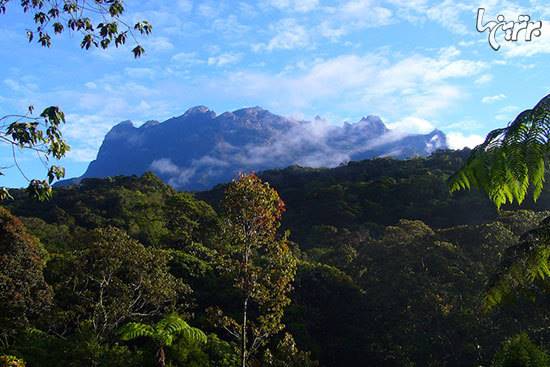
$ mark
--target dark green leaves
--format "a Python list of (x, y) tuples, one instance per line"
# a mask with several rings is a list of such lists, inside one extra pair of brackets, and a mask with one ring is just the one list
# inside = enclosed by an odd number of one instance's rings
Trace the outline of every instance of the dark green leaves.
[(484, 311), (489, 311), (498, 305), (502, 303), (504, 299), (517, 292), (524, 290), (533, 285), (539, 280), (546, 281), (550, 275), (550, 225), (546, 219), (539, 227), (523, 235), (519, 244), (508, 248), (501, 264), (501, 267), (486, 295), (483, 304)]
[(132, 51), (134, 55), (135, 58), (139, 58), (144, 52), (145, 51), (142, 46), (137, 45)]
[[(152, 31), (152, 26), (146, 21), (139, 21), (133, 25), (129, 24), (122, 18), (125, 11), (123, 0), (85, 0), (81, 1), (69, 0), (62, 2), (55, 0), (22, 0), (20, 4), (25, 13), (31, 13), (36, 28), (26, 31), (28, 42), (35, 40), (43, 47), (50, 47), (52, 43), (50, 33), (61, 34), (67, 30), (82, 33), (81, 48), (86, 49), (101, 47), (105, 49), (112, 45), (119, 47), (125, 44), (128, 34), (132, 35), (133, 39), (138, 42), (131, 32), (136, 31), (143, 35), (149, 35)], [(140, 57), (144, 52), (143, 48), (138, 44), (131, 50), (135, 57)], [(6, 10), (6, 4), (11, 0), (1, 0), (0, 5), (0, 14), (4, 14)]]
[(138, 31), (142, 34), (144, 34), (149, 35), (152, 31), (152, 25), (146, 21), (142, 21), (135, 24), (134, 29)]
[[(28, 182), (27, 192), (34, 198), (41, 200), (50, 199), (52, 194), (51, 184), (57, 179), (63, 178), (65, 174), (64, 168), (53, 165), (48, 167), (48, 162), (50, 157), (57, 159), (62, 159), (70, 149), (69, 145), (64, 141), (60, 128), (65, 122), (65, 115), (58, 107), (54, 106), (49, 107), (43, 110), (41, 114), (37, 117), (32, 116), (35, 107), (29, 106), (27, 115), (4, 116), (0, 121), (8, 121), (4, 130), (0, 124), (0, 142), (12, 147), (14, 165)], [(47, 170), (47, 180), (33, 179), (28, 178), (22, 170), (17, 161), (17, 153), (22, 150), (28, 150), (36, 153), (44, 164)], [(6, 189), (0, 190), (0, 201), (11, 197)]]

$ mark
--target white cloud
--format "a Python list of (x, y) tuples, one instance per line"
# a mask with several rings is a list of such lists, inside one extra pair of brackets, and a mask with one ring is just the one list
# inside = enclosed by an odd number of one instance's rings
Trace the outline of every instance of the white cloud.
[(198, 10), (199, 14), (203, 16), (208, 18), (212, 18), (218, 15), (220, 12), (219, 4), (216, 5), (212, 3), (203, 3), (198, 6)]
[(461, 18), (462, 12), (471, 10), (473, 7), (469, 5), (452, 0), (445, 0), (436, 5), (428, 8), (426, 14), (430, 21), (435, 21), (452, 32), (463, 35), (471, 32), (471, 28), (462, 23)]
[(251, 29), (249, 25), (246, 25), (240, 22), (236, 15), (231, 14), (225, 17), (219, 17), (214, 20), (212, 24), (212, 29), (217, 33), (215, 34), (220, 34), (226, 37), (235, 37), (242, 40), (245, 34)]
[(95, 89), (97, 88), (97, 84), (93, 82), (87, 82), (86, 84), (85, 82), (85, 87), (89, 89)]
[(479, 135), (475, 134), (466, 135), (461, 132), (450, 132), (446, 134), (447, 138), (447, 142), (449, 146), (449, 148), (454, 149), (463, 149), (464, 147), (473, 148), (480, 144), (484, 141), (484, 137)]
[(388, 123), (387, 125), (390, 129), (394, 129), (398, 131), (404, 131), (408, 133), (420, 133), (425, 134), (430, 132), (436, 129), (432, 123), (425, 119), (413, 116), (409, 116), (402, 119), (392, 123)]
[(208, 65), (222, 66), (230, 64), (234, 64), (240, 61), (242, 57), (242, 55), (241, 54), (233, 53), (225, 53), (215, 56), (209, 57), (207, 61)]
[(334, 41), (346, 35), (348, 31), (342, 24), (333, 24), (332, 22), (324, 20), (321, 23), (318, 28), (319, 33), (324, 37), (330, 39)]
[(172, 56), (171, 61), (178, 65), (179, 66), (186, 66), (203, 63), (202, 62), (202, 60), (200, 60), (195, 52), (181, 52)]
[(485, 104), (489, 104), (500, 101), (505, 99), (507, 97), (503, 94), (497, 94), (499, 95), (486, 96), (482, 98), (481, 102)]
[(353, 32), (362, 30), (368, 28), (374, 28), (384, 26), (395, 23), (396, 20), (391, 9), (378, 4), (378, 2), (371, 0), (347, 0), (336, 6), (330, 7), (325, 7), (326, 16), (317, 27), (316, 32), (322, 36), (330, 39), (334, 41)]
[(163, 158), (161, 159), (155, 160), (151, 163), (150, 168), (150, 169), (161, 174), (167, 174), (172, 175), (177, 174), (180, 172), (180, 168), (175, 164), (173, 163), (171, 159), (167, 158)]
[(299, 12), (309, 12), (318, 8), (319, 4), (319, 0), (270, 0), (269, 3), (271, 6), (281, 10), (287, 10)]
[(154, 70), (150, 68), (138, 67), (127, 67), (126, 69), (125, 67), (125, 72), (129, 77), (136, 78), (152, 78), (157, 74)]
[(11, 78), (7, 78), (3, 81), (6, 86), (14, 92), (28, 95), (33, 93), (35, 92), (39, 89), (37, 84), (31, 82), (27, 82), (23, 80), (16, 80)]
[(492, 81), (493, 80), (493, 76), (490, 74), (483, 74), (477, 79), (476, 79), (474, 83), (477, 85), (483, 85), (488, 83)]
[(295, 19), (288, 18), (290, 19), (284, 19), (269, 27), (275, 34), (268, 43), (260, 43), (253, 46), (254, 51), (259, 51), (264, 49), (268, 51), (272, 51), (278, 49), (285, 49), (287, 50), (307, 47), (310, 43), (310, 37), (305, 27), (297, 23)]
[(190, 0), (177, 0), (176, 3), (178, 7), (181, 11), (186, 12), (186, 13), (191, 11), (193, 7), (193, 2)]
[(370, 53), (362, 56), (351, 54), (318, 60), (305, 69), (297, 68), (283, 74), (276, 74), (248, 71), (230, 72), (225, 80), (213, 80), (207, 88), (221, 90), (228, 95), (236, 95), (242, 98), (249, 97), (271, 108), (282, 108), (296, 110), (304, 110), (317, 103), (331, 103), (334, 109), (341, 109), (357, 113), (370, 112), (386, 116), (390, 119), (399, 119), (403, 116), (415, 116), (419, 118), (427, 119), (439, 112), (447, 109), (464, 97), (463, 89), (451, 81), (465, 78), (474, 77), (485, 71), (488, 66), (485, 62), (458, 58), (455, 52), (453, 57), (448, 50), (435, 57), (413, 55), (395, 60), (389, 58), (383, 53)]
[(174, 46), (170, 40), (166, 37), (159, 36), (157, 37), (151, 37), (147, 39), (146, 40), (144, 44), (145, 49), (148, 50), (155, 52), (159, 52), (173, 50)]

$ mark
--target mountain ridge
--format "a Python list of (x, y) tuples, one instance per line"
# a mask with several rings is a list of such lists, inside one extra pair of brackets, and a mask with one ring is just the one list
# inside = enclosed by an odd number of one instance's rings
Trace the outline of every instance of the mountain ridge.
[(296, 165), (314, 167), (333, 167), (350, 161), (381, 157), (410, 158), (416, 156), (426, 156), (439, 149), (447, 149), (447, 141), (444, 133), (436, 129), (427, 134), (408, 134), (389, 129), (378, 116), (368, 115), (353, 123), (345, 122), (342, 126), (333, 125), (318, 117), (311, 121), (293, 119), (277, 115), (259, 106), (243, 108), (218, 114), (203, 104), (190, 108), (183, 114), (161, 122), (152, 119), (137, 128), (129, 119), (114, 126), (106, 135), (95, 160), (91, 162), (84, 174), (78, 178), (60, 181), (59, 186), (77, 183), (83, 178), (96, 178), (123, 175), (138, 175), (151, 171), (176, 188), (194, 191), (208, 189), (219, 183), (228, 181), (241, 171), (260, 171)]

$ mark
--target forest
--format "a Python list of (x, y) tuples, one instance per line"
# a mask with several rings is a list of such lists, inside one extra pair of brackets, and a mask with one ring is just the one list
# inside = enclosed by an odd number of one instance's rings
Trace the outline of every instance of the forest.
[[(324, 112), (349, 116), (352, 99), (362, 108), (389, 101), (404, 114), (393, 119), (427, 123), (448, 118), (418, 114), (456, 106), (461, 89), (446, 79), (468, 77), (469, 93), (494, 79), (483, 70), (519, 63), (460, 59), (460, 48), (414, 44), (407, 58), (401, 48), (412, 42), (400, 42), (393, 58), (384, 57), (391, 45), (365, 43), (365, 53), (335, 54), (321, 47), (342, 39), (347, 50), (351, 44), (344, 30), (326, 28), (330, 20), (365, 31), (381, 13), (413, 20), (423, 28), (406, 33), (426, 32), (424, 15), (473, 13), (464, 3), (443, 10), (414, 3), (410, 8), (371, 10), (371, 2), (351, 2), (331, 9), (313, 22), (324, 38), (308, 45), (311, 36), (289, 17), (278, 22), (267, 12), (254, 27), (240, 25), (237, 15), (256, 13), (254, 2), (229, 9), (223, 2), (195, 6), (189, 1), (168, 2), (160, 12), (156, 2), (132, 2), (129, 14), (123, 0), (58, 1), (54, 0), (0, 0), (0, 14), (12, 14), (13, 20), (0, 30), (6, 56), (1, 68), (12, 77), (2, 78), (7, 95), (1, 95), (0, 142), (4, 148), (0, 176), (10, 176), (9, 186), (21, 186), (11, 173), (23, 177), (27, 189), (0, 188), (0, 367), (169, 367), (262, 367), (435, 366), (550, 367), (549, 343), (550, 333), (550, 188), (546, 188), (550, 126), (550, 94), (502, 128), (492, 130), (474, 150), (436, 150), (447, 145), (441, 131), (422, 148), (430, 156), (399, 160), (388, 158), (346, 162), (335, 168), (317, 169), (297, 166), (257, 173), (247, 172), (206, 192), (179, 192), (153, 174), (86, 179), (63, 188), (52, 185), (65, 176), (64, 160), (71, 148), (63, 133), (77, 143), (73, 153), (97, 152), (93, 132), (111, 109), (144, 116), (159, 104), (163, 116), (173, 110), (169, 104), (196, 99), (197, 86), (207, 84), (204, 96), (223, 105), (233, 105), (247, 94), (246, 84), (280, 82), (285, 88), (268, 84), (278, 105), (307, 106), (311, 103), (345, 109)], [(487, 114), (511, 113), (520, 107), (490, 110), (488, 104), (508, 98), (503, 94), (477, 96), (484, 108), (459, 110), (456, 125), (467, 125), (470, 114), (486, 120)], [(543, 67), (541, 73), (518, 77), (514, 105), (545, 88)], [(259, 55), (264, 50), (264, 60), (291, 62), (265, 74), (230, 73), (230, 64), (268, 67)], [(243, 46), (246, 31), (259, 36), (282, 29), (282, 33), (247, 46), (254, 63), (242, 52), (223, 52), (221, 45)], [(153, 53), (153, 61), (136, 68), (117, 51), (98, 63), (97, 54), (126, 46), (135, 60)], [(60, 54), (27, 54), (20, 49), (18, 35), (45, 50), (60, 42)], [(168, 79), (179, 88), (164, 88), (165, 84), (142, 86), (134, 81), (139, 77)], [(66, 99), (68, 115), (56, 104), (36, 111), (30, 100), (43, 104), (52, 97)], [(309, 55), (302, 60), (278, 56), (273, 52), (300, 48)], [(159, 38), (144, 40), (154, 28), (142, 15), (165, 24)], [(75, 41), (90, 55), (83, 59), (68, 52), (66, 41)], [(232, 100), (229, 86), (211, 68), (220, 67), (237, 86)], [(207, 30), (203, 18), (230, 10), (227, 24), (217, 18)], [(479, 56), (477, 39), (457, 44)], [(39, 164), (43, 175), (26, 171), (23, 162)], [(319, 4), (315, 2), (295, 7), (304, 16)], [(538, 46), (534, 50), (514, 49), (529, 56), (548, 49)], [(262, 89), (248, 89), (249, 98), (260, 98)], [(382, 32), (370, 34), (360, 39), (384, 39)], [(281, 12), (291, 2), (275, 2)], [(187, 63), (185, 70), (165, 61)], [(506, 79), (520, 69), (500, 73)], [(171, 42), (173, 34), (190, 37)], [(172, 163), (166, 168), (173, 173), (180, 169)], [(421, 49), (436, 52), (430, 57), (421, 54)], [(299, 74), (309, 68), (319, 73)], [(268, 138), (266, 149), (276, 149)], [(391, 1), (394, 7), (408, 2)], [(295, 72), (302, 77), (286, 79)]]
[[(190, 193), (178, 192), (150, 173), (141, 176), (88, 179), (75, 186), (54, 189), (51, 200), (37, 201), (21, 190), (11, 190), (12, 199), (0, 211), (0, 316), (0, 352), (5, 366), (18, 366), (22, 359), (29, 366), (242, 366), (242, 351), (246, 350), (247, 366), (547, 366), (549, 359), (543, 347), (549, 336), (547, 283), (534, 284), (520, 293), (507, 293), (496, 307), (485, 307), (487, 295), (510, 249), (549, 215), (550, 190), (544, 190), (536, 205), (505, 206), (499, 210), (479, 191), (449, 193), (448, 178), (464, 164), (471, 151), (439, 151), (429, 157), (402, 161), (386, 158), (354, 162), (332, 169), (290, 168), (247, 175), (207, 192)], [(248, 300), (248, 339), (242, 339), (242, 299)], [(250, 262), (243, 265), (242, 239), (248, 239)], [(250, 241), (249, 225), (262, 236), (258, 241)]]

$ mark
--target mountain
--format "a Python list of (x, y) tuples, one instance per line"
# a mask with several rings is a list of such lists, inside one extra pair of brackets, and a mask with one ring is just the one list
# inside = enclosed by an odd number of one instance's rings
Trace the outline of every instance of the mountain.
[(196, 106), (188, 110), (182, 115), (163, 122), (149, 121), (137, 128), (131, 121), (124, 121), (113, 127), (106, 136), (96, 158), (81, 178), (62, 181), (60, 186), (78, 182), (82, 178), (103, 177), (123, 175), (139, 175), (150, 170), (176, 188), (188, 190), (203, 190), (233, 179), (240, 171), (258, 171), (296, 165), (312, 167), (334, 167), (349, 161), (388, 156), (399, 158), (428, 155), (438, 149), (447, 147), (445, 134), (438, 130), (425, 135), (407, 135), (388, 129), (378, 116), (366, 116), (356, 123), (346, 123), (342, 126), (335, 126), (318, 117), (313, 121), (299, 121), (279, 116), (259, 107), (246, 108), (218, 115), (205, 106)]

